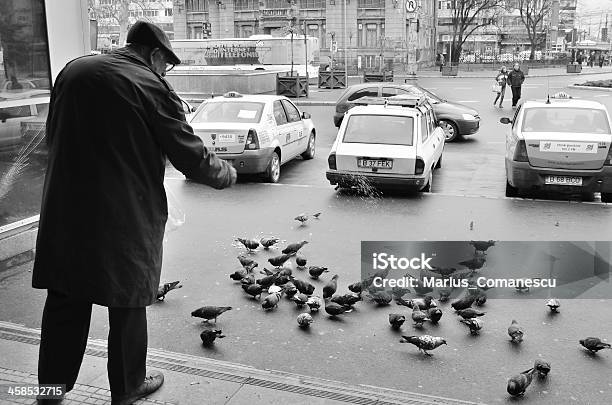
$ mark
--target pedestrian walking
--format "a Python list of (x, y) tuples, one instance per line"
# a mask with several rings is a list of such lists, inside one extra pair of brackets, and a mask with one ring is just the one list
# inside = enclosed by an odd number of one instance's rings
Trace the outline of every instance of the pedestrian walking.
[(515, 63), (507, 78), (507, 83), (510, 85), (512, 93), (512, 108), (516, 107), (518, 101), (521, 97), (521, 93), (522, 85), (524, 81), (525, 77), (523, 72), (522, 72), (518, 63)]
[(505, 66), (501, 66), (500, 72), (495, 79), (494, 90), (497, 94), (493, 103), (494, 107), (499, 99), (499, 107), (502, 108), (502, 104), (504, 99), (505, 94), (505, 90), (508, 78), (507, 70)]
[[(165, 33), (153, 23), (138, 21), (129, 29), (126, 46), (108, 54), (85, 56), (69, 62), (58, 75), (52, 91), (46, 130), (49, 158), (43, 193), (32, 282), (33, 287), (48, 290), (42, 317), (38, 370), (39, 384), (65, 384), (67, 392), (74, 387), (86, 347), (93, 304), (108, 307), (109, 324), (107, 369), (113, 405), (130, 404), (158, 389), (163, 383), (163, 373), (146, 370), (147, 336), (146, 307), (156, 301), (162, 261), (162, 244), (167, 216), (167, 201), (163, 183), (166, 158), (189, 179), (219, 189), (231, 186), (236, 180), (236, 170), (207, 149), (186, 122), (180, 99), (163, 77), (167, 70), (180, 63)], [(39, 403), (54, 403), (59, 401), (39, 399)]]
[(599, 67), (602, 68), (604, 63), (605, 58), (603, 53), (601, 53), (600, 55), (599, 53), (599, 57), (598, 64), (599, 62)]

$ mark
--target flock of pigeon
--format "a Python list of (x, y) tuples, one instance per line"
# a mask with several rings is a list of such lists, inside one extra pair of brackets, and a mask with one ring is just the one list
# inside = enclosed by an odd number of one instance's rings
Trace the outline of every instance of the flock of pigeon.
[[(333, 275), (324, 285), (319, 296), (315, 294), (316, 286), (301, 278), (285, 265), (293, 258), (300, 274), (308, 274), (311, 279), (316, 280), (330, 270), (321, 266), (307, 266), (307, 259), (299, 251), (309, 241), (303, 240), (289, 245), (282, 249), (281, 254), (266, 260), (274, 269), (262, 268), (259, 272), (262, 277), (256, 278), (258, 263), (246, 254), (240, 254), (237, 258), (241, 265), (240, 269), (229, 275), (230, 279), (238, 283), (246, 294), (260, 301), (263, 310), (274, 310), (284, 296), (298, 307), (308, 309), (297, 316), (297, 325), (307, 329), (314, 320), (311, 314), (323, 310), (332, 318), (351, 312), (356, 304), (365, 297), (379, 305), (390, 305), (393, 299), (398, 306), (406, 306), (412, 310), (411, 317), (415, 328), (421, 328), (425, 322), (438, 323), (443, 314), (435, 298), (428, 294), (434, 289), (418, 286), (413, 289), (419, 298), (405, 299), (408, 289), (395, 287), (390, 290), (373, 286), (374, 277), (387, 277), (389, 270), (383, 270), (348, 286), (348, 293), (338, 294), (338, 275)], [(484, 325), (482, 318), (486, 313), (478, 309), (487, 303), (486, 289), (481, 288), (469, 288), (464, 296), (453, 301), (451, 305), (462, 324), (466, 326), (471, 334), (477, 335)], [(507, 392), (513, 396), (523, 396), (536, 374), (541, 378), (546, 378), (551, 368), (546, 360), (537, 359), (533, 367), (510, 378), (507, 383)], [(412, 344), (427, 356), (432, 356), (428, 352), (448, 343), (443, 337), (424, 335), (402, 335), (400, 342)], [(495, 241), (470, 241), (475, 250), (473, 259), (458, 263), (471, 271), (471, 276), (486, 263), (486, 250), (495, 245)], [(233, 308), (229, 306), (204, 306), (193, 311), (191, 315), (216, 324), (217, 317)], [(258, 240), (245, 238), (237, 239), (250, 253), (262, 246), (266, 251), (281, 241), (278, 237), (265, 237)], [(578, 341), (585, 349), (594, 354), (603, 349), (611, 349), (611, 345), (596, 337), (587, 337)], [(525, 332), (516, 320), (512, 320), (506, 331), (513, 343), (521, 344)], [(225, 337), (220, 329), (206, 329), (200, 335), (203, 345), (211, 345), (216, 339)], [(406, 316), (398, 313), (389, 313), (388, 320), (391, 328), (399, 330), (406, 320)], [(170, 290), (183, 287), (176, 281), (160, 285), (157, 299), (162, 301)], [(444, 279), (458, 272), (455, 268), (434, 268), (433, 272)], [(438, 302), (449, 301), (453, 289), (438, 289)], [(553, 313), (559, 311), (560, 301), (555, 298), (548, 298), (545, 304)], [(319, 219), (320, 212), (312, 215), (301, 214), (294, 219), (302, 225), (311, 218)]]

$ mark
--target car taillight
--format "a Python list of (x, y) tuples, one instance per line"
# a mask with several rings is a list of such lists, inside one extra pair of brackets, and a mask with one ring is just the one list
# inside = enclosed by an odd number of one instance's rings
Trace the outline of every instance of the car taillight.
[(610, 145), (607, 157), (604, 163), (604, 165), (608, 166), (612, 166), (612, 145)]
[(415, 164), (415, 174), (423, 174), (425, 166), (425, 164), (423, 160), (419, 157), (417, 157)]
[(334, 153), (333, 153), (328, 156), (328, 161), (329, 169), (332, 170), (337, 170), (336, 158), (336, 154)]
[(259, 149), (259, 143), (256, 131), (254, 129), (250, 129), (247, 136), (246, 143), (246, 148), (251, 150), (258, 149)]
[(514, 161), (523, 162), (527, 162), (528, 160), (526, 145), (524, 140), (519, 140), (516, 146), (513, 159)]

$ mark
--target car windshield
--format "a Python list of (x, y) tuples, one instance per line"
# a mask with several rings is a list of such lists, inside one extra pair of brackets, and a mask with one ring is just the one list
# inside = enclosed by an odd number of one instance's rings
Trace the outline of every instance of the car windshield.
[(425, 95), (430, 103), (435, 104), (436, 104), (442, 101), (442, 99), (438, 96), (430, 91), (427, 90), (423, 88), (417, 86), (413, 86), (411, 89), (412, 93), (420, 96)]
[(345, 143), (379, 144), (396, 145), (402, 145), (411, 146), (413, 143), (413, 118), (404, 116), (382, 115), (371, 115), (361, 114), (350, 116), (346, 126), (343, 141)]
[(253, 102), (219, 101), (206, 102), (190, 123), (209, 123), (214, 122), (237, 123), (259, 123), (265, 103)]
[(566, 108), (534, 107), (525, 110), (522, 126), (522, 132), (553, 132), (576, 133), (589, 133), (610, 134), (610, 127), (605, 110), (582, 108)]

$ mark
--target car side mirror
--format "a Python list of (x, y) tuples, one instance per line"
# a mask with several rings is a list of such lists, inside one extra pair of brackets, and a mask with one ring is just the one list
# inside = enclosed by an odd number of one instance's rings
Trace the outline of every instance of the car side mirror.
[(511, 124), (512, 122), (513, 121), (509, 118), (507, 117), (503, 117), (500, 119), (500, 123), (505, 124)]
[(310, 119), (311, 117), (311, 115), (310, 114), (306, 112), (302, 112), (302, 119)]

